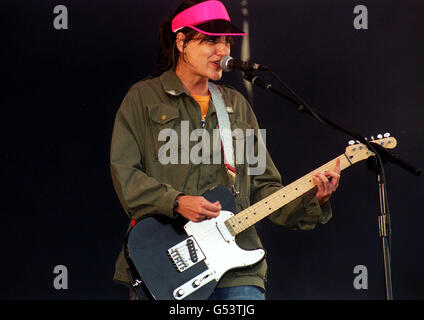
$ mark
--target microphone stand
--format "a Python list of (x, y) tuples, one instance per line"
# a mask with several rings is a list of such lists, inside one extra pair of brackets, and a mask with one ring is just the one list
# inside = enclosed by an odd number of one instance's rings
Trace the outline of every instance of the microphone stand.
[(383, 163), (390, 162), (395, 164), (414, 175), (419, 176), (422, 170), (414, 167), (405, 161), (394, 155), (379, 145), (370, 143), (360, 134), (347, 129), (327, 118), (314, 109), (311, 108), (304, 102), (271, 71), (267, 68), (283, 85), (287, 89), (298, 99), (294, 99), (274, 88), (271, 84), (264, 81), (255, 75), (250, 71), (244, 72), (243, 76), (246, 80), (259, 87), (275, 94), (298, 106), (298, 111), (310, 115), (314, 117), (324, 124), (346, 134), (355, 140), (365, 144), (368, 148), (374, 152), (375, 156), (371, 157), (367, 159), (367, 167), (376, 173), (376, 177), (378, 188), (380, 208), (380, 214), (378, 217), (379, 233), (382, 243), (386, 296), (386, 300), (393, 300), (391, 272), (391, 256), (390, 252), (391, 244), (391, 227), (390, 216), (386, 186), (384, 167)]

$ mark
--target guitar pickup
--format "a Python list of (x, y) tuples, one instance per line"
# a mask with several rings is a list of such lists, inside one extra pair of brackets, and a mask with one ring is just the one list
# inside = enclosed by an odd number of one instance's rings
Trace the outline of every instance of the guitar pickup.
[(192, 236), (187, 239), (179, 243), (168, 250), (168, 255), (174, 265), (179, 272), (182, 272), (186, 270), (197, 263), (205, 259), (204, 255), (193, 236)]

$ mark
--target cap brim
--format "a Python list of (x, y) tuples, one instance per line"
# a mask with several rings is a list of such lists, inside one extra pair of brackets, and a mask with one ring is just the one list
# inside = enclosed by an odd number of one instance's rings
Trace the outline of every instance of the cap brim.
[(187, 26), (203, 34), (215, 36), (247, 36), (247, 33), (245, 33), (239, 29), (234, 25), (230, 22), (226, 20), (213, 20), (208, 22), (200, 24), (193, 26)]

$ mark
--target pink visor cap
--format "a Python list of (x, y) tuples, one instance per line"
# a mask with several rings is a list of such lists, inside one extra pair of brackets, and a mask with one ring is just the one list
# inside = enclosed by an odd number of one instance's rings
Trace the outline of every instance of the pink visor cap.
[(176, 15), (172, 22), (172, 31), (177, 32), (186, 26), (206, 35), (217, 36), (244, 36), (248, 35), (232, 24), (224, 4), (219, 1), (205, 1), (189, 8)]

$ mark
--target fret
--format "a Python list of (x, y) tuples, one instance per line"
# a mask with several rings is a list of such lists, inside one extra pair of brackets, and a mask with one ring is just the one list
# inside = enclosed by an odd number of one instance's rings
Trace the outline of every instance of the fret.
[[(312, 178), (314, 174), (319, 172), (323, 173), (335, 167), (337, 158), (335, 158), (322, 166), (293, 182), (271, 195), (259, 201), (255, 204), (239, 213), (226, 221), (226, 224), (230, 232), (235, 235), (245, 230), (282, 207), (315, 187), (315, 184)], [(345, 157), (340, 156), (340, 169), (343, 170), (351, 165)]]
[[(359, 161), (364, 160), (373, 155), (373, 153), (367, 149), (366, 145), (358, 144), (354, 144), (346, 148), (345, 153), (321, 166), (269, 196), (235, 215), (231, 218), (225, 221), (226, 226), (233, 236), (234, 236), (250, 227), (256, 223), (297, 198), (315, 187), (313, 180), (313, 176), (318, 172), (323, 173), (330, 170), (336, 166), (336, 160), (340, 158), (340, 169), (341, 171), (349, 167)], [(377, 143), (388, 149), (392, 149), (396, 147), (398, 141), (393, 137), (388, 136), (384, 138), (372, 141), (372, 143)]]

